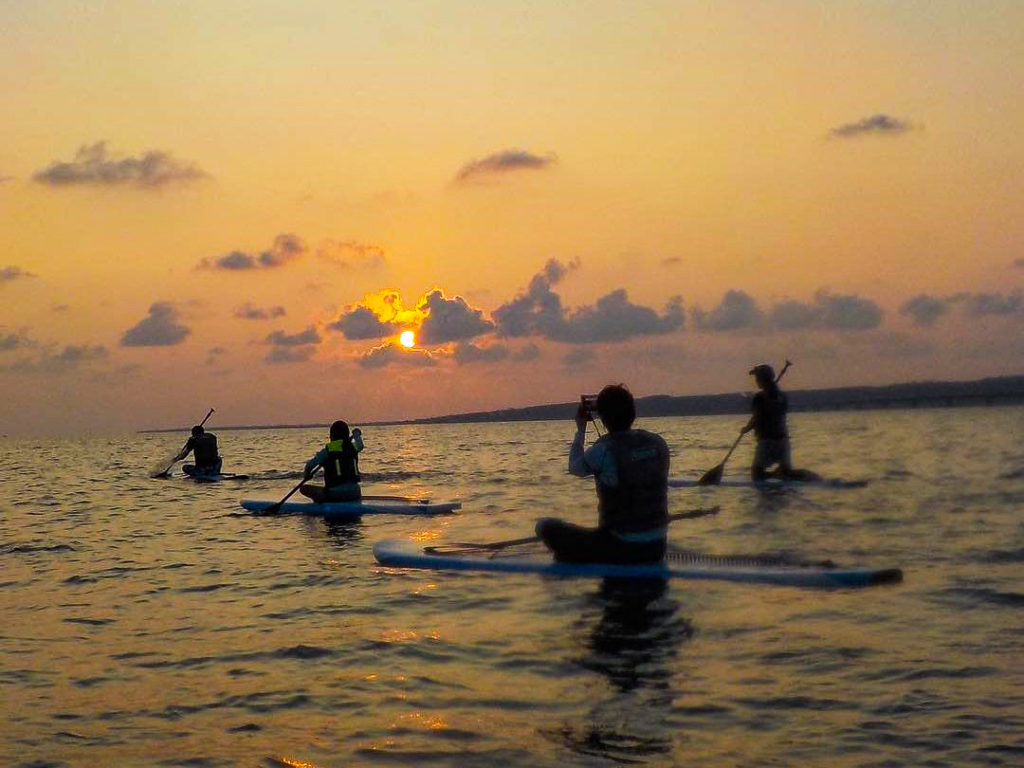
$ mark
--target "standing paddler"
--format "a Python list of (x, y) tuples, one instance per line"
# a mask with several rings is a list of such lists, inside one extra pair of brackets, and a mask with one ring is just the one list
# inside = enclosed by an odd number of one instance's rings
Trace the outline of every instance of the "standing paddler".
[(778, 465), (771, 476), (796, 481), (818, 480), (819, 476), (808, 470), (799, 470), (792, 467), (790, 440), (787, 424), (788, 398), (778, 385), (778, 378), (769, 364), (758, 364), (748, 372), (754, 376), (760, 391), (751, 400), (751, 418), (741, 430), (741, 435), (753, 430), (757, 439), (757, 443), (751, 469), (751, 477), (754, 482), (760, 482), (769, 478), (769, 468)]
[(575, 417), (577, 431), (569, 451), (568, 472), (577, 476), (594, 475), (599, 505), (598, 528), (583, 527), (555, 518), (543, 518), (536, 524), (536, 534), (548, 547), (558, 561), (581, 563), (591, 562), (632, 564), (660, 562), (665, 556), (668, 518), (667, 485), (670, 458), (667, 445), (661, 437), (651, 432), (632, 428), (636, 413), (633, 395), (622, 384), (605, 386), (596, 398), (596, 412), (608, 431), (589, 448), (584, 450), (587, 423), (593, 420), (593, 412), (586, 402), (581, 402)]

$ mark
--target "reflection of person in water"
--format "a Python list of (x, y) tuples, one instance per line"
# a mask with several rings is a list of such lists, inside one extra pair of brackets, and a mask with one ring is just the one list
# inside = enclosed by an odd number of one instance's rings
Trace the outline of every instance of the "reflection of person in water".
[(606, 579), (592, 600), (602, 611), (587, 639), (583, 655), (574, 661), (582, 667), (605, 676), (612, 687), (614, 695), (595, 705), (583, 727), (566, 724), (554, 736), (575, 752), (623, 762), (643, 761), (658, 756), (665, 758), (671, 753), (674, 733), (665, 721), (674, 696), (670, 688), (671, 664), (681, 645), (693, 637), (694, 629), (688, 619), (677, 615), (678, 604), (667, 596), (667, 582), (658, 580), (630, 581)]

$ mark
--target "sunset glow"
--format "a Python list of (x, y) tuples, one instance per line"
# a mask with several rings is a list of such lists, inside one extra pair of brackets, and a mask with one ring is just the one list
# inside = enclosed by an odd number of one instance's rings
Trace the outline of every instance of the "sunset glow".
[[(210, 402), (225, 423), (280, 423), (331, 420), (335, 406), (314, 395), (343, 374), (362, 422), (570, 400), (609, 381), (625, 381), (638, 393), (691, 394), (743, 390), (752, 363), (798, 357), (789, 386), (801, 388), (1014, 374), (1024, 368), (1024, 183), (1022, 3), (933, 1), (545, 3), (524, 14), (516, 2), (424, 4), (248, 3), (244, 23), (220, 4), (190, 0), (172, 4), (0, 3), (0, 78), (6, 102), (0, 146), (0, 420), (7, 434), (123, 429), (192, 423)], [(414, 329), (416, 347), (395, 340)]]

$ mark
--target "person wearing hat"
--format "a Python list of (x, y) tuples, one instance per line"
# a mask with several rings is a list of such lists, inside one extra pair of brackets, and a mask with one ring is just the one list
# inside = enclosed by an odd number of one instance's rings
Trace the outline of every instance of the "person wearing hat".
[(757, 482), (767, 479), (769, 468), (777, 464), (776, 476), (797, 478), (792, 466), (790, 445), (787, 423), (788, 399), (778, 386), (773, 368), (766, 364), (758, 364), (748, 372), (754, 376), (760, 391), (751, 399), (752, 416), (740, 432), (744, 434), (753, 430), (758, 440), (751, 469), (752, 479)]

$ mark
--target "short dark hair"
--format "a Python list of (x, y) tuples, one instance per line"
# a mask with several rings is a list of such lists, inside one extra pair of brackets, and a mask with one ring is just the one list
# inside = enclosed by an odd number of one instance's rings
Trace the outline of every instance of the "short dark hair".
[(624, 384), (606, 385), (598, 395), (596, 405), (597, 412), (610, 431), (624, 431), (630, 428), (636, 417), (635, 401), (633, 396)]
[(342, 440), (349, 438), (349, 426), (344, 420), (337, 420), (330, 425), (330, 438), (332, 441), (341, 439)]
[(200, 425), (192, 426), (191, 433), (193, 437), (197, 437), (201, 435), (205, 432), (204, 428)]

